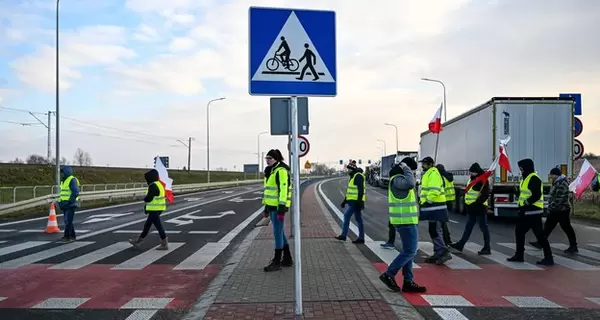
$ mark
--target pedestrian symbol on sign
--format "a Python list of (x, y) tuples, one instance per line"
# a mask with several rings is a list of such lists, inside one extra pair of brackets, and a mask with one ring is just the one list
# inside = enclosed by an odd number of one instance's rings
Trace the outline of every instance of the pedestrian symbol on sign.
[[(252, 81), (302, 81), (335, 82), (313, 43), (307, 33), (295, 12), (292, 11), (282, 28), (274, 42), (266, 54), (261, 65), (256, 71), (252, 77)], [(301, 63), (303, 64), (303, 68), (299, 72), (298, 70)]]

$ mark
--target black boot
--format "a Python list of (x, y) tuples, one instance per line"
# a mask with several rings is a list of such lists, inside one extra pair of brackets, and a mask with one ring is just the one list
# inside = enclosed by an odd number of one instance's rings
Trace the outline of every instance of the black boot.
[(293, 261), (292, 256), (290, 250), (289, 244), (285, 244), (283, 250), (283, 256), (281, 262), (281, 266), (285, 267), (289, 267), (293, 266)]
[(282, 249), (275, 249), (275, 255), (273, 261), (272, 259), (270, 263), (268, 266), (264, 267), (264, 271), (267, 272), (281, 270), (281, 263)]

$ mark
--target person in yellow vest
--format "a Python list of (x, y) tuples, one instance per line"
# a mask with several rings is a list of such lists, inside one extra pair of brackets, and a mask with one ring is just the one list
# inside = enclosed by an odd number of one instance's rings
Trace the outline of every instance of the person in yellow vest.
[(446, 203), (445, 190), (443, 186), (443, 180), (441, 175), (435, 165), (434, 160), (430, 157), (426, 157), (421, 160), (423, 173), (421, 180), (420, 208), (419, 212), (420, 214), (419, 219), (429, 221), (429, 232), (434, 248), (434, 254), (425, 259), (425, 263), (434, 263), (440, 265), (453, 258), (452, 257), (443, 239), (443, 234), (442, 223), (449, 221), (448, 216)]
[[(483, 235), (484, 243), (484, 247), (477, 253), (480, 255), (491, 255), (490, 236), (487, 220), (487, 216), (488, 200), (490, 193), (489, 181), (475, 183), (476, 184), (467, 191), (464, 198), (464, 202), (466, 206), (467, 216), (467, 220), (463, 234), (461, 238), (458, 242), (450, 244), (451, 248), (460, 252), (462, 252), (465, 245), (469, 240), (470, 236), (475, 225), (477, 223)], [(471, 177), (467, 183), (468, 186), (473, 178), (474, 179), (484, 174), (484, 171), (479, 164), (476, 162), (470, 166), (469, 171)]]
[(519, 188), (519, 196), (518, 200), (519, 216), (515, 229), (516, 243), (516, 254), (506, 260), (513, 262), (524, 262), (525, 240), (526, 233), (531, 229), (533, 232), (539, 245), (543, 250), (544, 258), (536, 263), (542, 265), (553, 265), (554, 263), (552, 252), (548, 241), (545, 236), (543, 228), (542, 217), (544, 210), (543, 183), (541, 179), (535, 171), (534, 163), (532, 159), (525, 158), (519, 161), (518, 165), (522, 175), (522, 179)]
[(159, 234), (160, 240), (160, 245), (155, 249), (160, 250), (168, 250), (168, 240), (163, 226), (161, 221), (160, 216), (167, 208), (167, 204), (165, 194), (165, 189), (163, 185), (159, 180), (159, 172), (155, 169), (150, 169), (144, 176), (148, 185), (146, 195), (144, 199), (145, 205), (145, 214), (147, 215), (147, 219), (144, 225), (143, 230), (137, 239), (129, 239), (129, 241), (134, 247), (138, 247), (143, 241), (146, 236), (147, 236), (152, 225), (154, 225)]
[(356, 244), (360, 243), (364, 243), (364, 225), (362, 215), (362, 211), (364, 208), (364, 203), (366, 200), (366, 192), (365, 177), (362, 169), (357, 167), (355, 161), (353, 161), (347, 165), (348, 172), (350, 176), (346, 193), (346, 195), (341, 205), (342, 209), (348, 206), (344, 213), (341, 234), (335, 238), (342, 241), (346, 240), (349, 230), (350, 218), (354, 215), (359, 232), (358, 238), (352, 242)]
[(271, 221), (275, 244), (274, 257), (267, 266), (262, 269), (266, 272), (281, 270), (281, 266), (288, 267), (293, 265), (290, 247), (284, 229), (284, 219), (291, 203), (290, 194), (290, 169), (288, 165), (284, 163), (284, 159), (281, 153), (278, 149), (271, 149), (267, 154), (265, 158), (267, 165), (264, 174), (264, 190), (263, 194), (264, 214), (265, 217), (270, 217)]
[[(389, 174), (390, 179), (388, 185), (388, 215), (389, 223), (394, 226), (400, 237), (402, 242), (402, 250), (392, 262), (384, 273), (380, 275), (379, 279), (391, 290), (397, 292), (401, 291), (406, 292), (424, 293), (428, 289), (415, 283), (413, 271), (413, 261), (418, 249), (418, 232), (419, 214), (415, 192), (415, 180), (412, 171), (417, 169), (417, 163), (411, 157), (406, 157), (398, 164), (392, 167)], [(395, 280), (396, 275), (402, 269), (403, 279), (403, 284), (401, 288)]]
[(61, 174), (61, 180), (59, 201), (58, 205), (63, 214), (65, 227), (64, 228), (64, 236), (59, 240), (66, 242), (76, 241), (76, 235), (74, 227), (74, 217), (76, 209), (79, 207), (79, 191), (80, 184), (78, 179), (73, 174), (72, 168), (68, 166), (62, 166), (60, 170)]
[[(443, 184), (445, 192), (446, 198), (446, 203), (448, 212), (453, 212), (453, 210), (455, 199), (454, 179), (453, 174), (445, 170), (444, 164), (437, 164), (436, 167), (442, 176), (443, 180)], [(443, 236), (445, 244), (448, 245), (452, 243), (451, 237), (447, 222), (443, 222), (442, 225)]]

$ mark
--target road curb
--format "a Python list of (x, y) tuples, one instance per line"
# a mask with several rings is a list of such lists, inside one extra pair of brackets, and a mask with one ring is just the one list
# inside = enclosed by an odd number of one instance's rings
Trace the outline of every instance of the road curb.
[[(378, 279), (379, 273), (371, 263), (354, 244), (346, 242), (344, 244), (346, 249), (350, 255), (359, 266), (366, 276), (383, 298), (390, 306), (396, 315), (398, 319), (409, 320), (424, 320), (420, 313), (400, 294), (390, 292)], [(328, 223), (329, 223), (333, 230), (339, 229), (339, 225), (332, 216), (330, 211), (321, 198), (318, 191), (318, 184), (314, 191), (317, 201), (323, 212)], [(335, 179), (328, 179), (318, 183), (319, 185)]]

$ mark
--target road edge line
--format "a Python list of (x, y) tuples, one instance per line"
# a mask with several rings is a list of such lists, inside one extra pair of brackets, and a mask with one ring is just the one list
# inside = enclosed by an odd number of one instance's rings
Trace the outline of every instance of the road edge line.
[[(419, 313), (415, 307), (407, 301), (402, 294), (392, 293), (379, 281), (378, 282), (379, 273), (372, 264), (354, 244), (346, 242), (344, 244), (346, 249), (352, 258), (358, 265), (371, 283), (380, 294), (385, 302), (387, 303), (396, 315), (398, 319), (417, 320), (424, 320), (424, 317)], [(323, 212), (327, 221), (333, 229), (340, 227), (332, 216), (330, 211), (325, 205), (324, 200), (331, 203), (330, 199), (326, 197), (320, 186), (328, 180), (320, 182), (314, 190), (317, 201)], [(329, 214), (324, 214), (329, 211)], [(372, 252), (376, 255), (378, 253)]]

